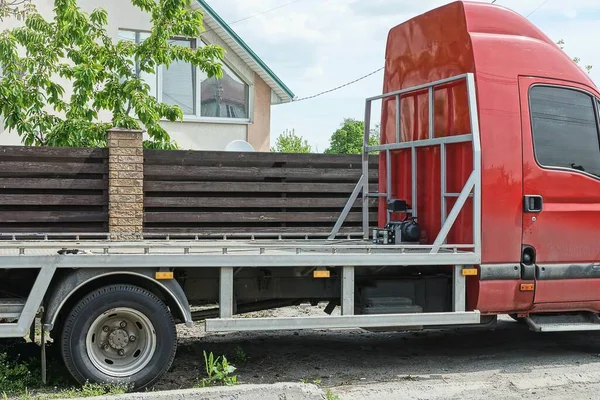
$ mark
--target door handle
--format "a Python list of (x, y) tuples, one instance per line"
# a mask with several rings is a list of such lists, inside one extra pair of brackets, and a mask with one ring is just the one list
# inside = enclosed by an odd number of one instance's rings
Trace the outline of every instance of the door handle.
[(543, 197), (539, 195), (527, 195), (525, 196), (524, 197), (524, 212), (527, 213), (538, 213), (542, 211), (543, 207)]

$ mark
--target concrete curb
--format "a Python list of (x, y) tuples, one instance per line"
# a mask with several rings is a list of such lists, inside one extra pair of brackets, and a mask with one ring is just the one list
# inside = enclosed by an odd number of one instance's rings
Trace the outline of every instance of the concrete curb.
[(205, 400), (323, 400), (326, 398), (324, 392), (316, 386), (311, 384), (293, 383), (275, 383), (277, 384), (257, 385), (241, 385), (225, 387), (214, 387), (199, 389), (192, 389), (168, 391), (133, 393), (111, 396), (103, 396), (91, 398), (94, 400)]

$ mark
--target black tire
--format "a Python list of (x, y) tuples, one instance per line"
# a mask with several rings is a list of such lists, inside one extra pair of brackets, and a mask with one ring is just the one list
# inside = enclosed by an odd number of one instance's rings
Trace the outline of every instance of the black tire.
[[(86, 382), (101, 383), (125, 384), (134, 390), (142, 389), (155, 383), (170, 367), (175, 356), (177, 345), (177, 336), (174, 320), (168, 308), (160, 299), (150, 292), (134, 285), (118, 284), (100, 288), (88, 294), (78, 303), (74, 307), (66, 317), (61, 333), (61, 351), (64, 362), (69, 371), (76, 380), (82, 384)], [(144, 316), (152, 325), (153, 329), (148, 330), (155, 344), (154, 348), (146, 352), (148, 361), (146, 366), (139, 371), (132, 371), (132, 375), (122, 376), (117, 376), (104, 372), (95, 365), (89, 355), (102, 350), (88, 350), (86, 343), (90, 343), (88, 334), (93, 324), (104, 316), (106, 312), (116, 308), (125, 308), (136, 312)], [(98, 338), (98, 347), (103, 349)], [(138, 356), (132, 355), (129, 358)]]

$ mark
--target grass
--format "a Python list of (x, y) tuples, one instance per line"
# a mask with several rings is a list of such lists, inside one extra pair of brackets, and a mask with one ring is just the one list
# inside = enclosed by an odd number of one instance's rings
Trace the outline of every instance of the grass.
[[(317, 387), (321, 387), (322, 382), (321, 379), (315, 378), (302, 378), (301, 382), (306, 384), (311, 383), (317, 386)], [(325, 396), (326, 400), (340, 400), (339, 396), (335, 394), (328, 387), (325, 391)]]
[(325, 393), (326, 399), (327, 400), (340, 400), (340, 397), (332, 392), (331, 391), (330, 389), (327, 389)]
[(128, 387), (121, 385), (104, 385), (87, 383), (82, 386), (74, 386), (74, 382), (63, 366), (50, 358), (47, 370), (51, 372), (47, 386), (41, 382), (41, 368), (39, 356), (39, 347), (32, 343), (25, 344), (19, 343), (4, 342), (0, 347), (0, 396), (1, 400), (10, 399), (28, 400), (33, 399), (58, 399), (120, 394), (127, 393)]

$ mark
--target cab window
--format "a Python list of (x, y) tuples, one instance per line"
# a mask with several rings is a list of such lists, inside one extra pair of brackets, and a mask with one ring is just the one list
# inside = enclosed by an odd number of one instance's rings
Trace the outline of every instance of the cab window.
[(535, 156), (539, 164), (544, 167), (564, 168), (588, 173), (600, 177), (600, 135), (598, 127), (596, 104), (598, 100), (583, 92), (572, 89), (548, 86), (533, 86), (530, 91), (530, 106)]

